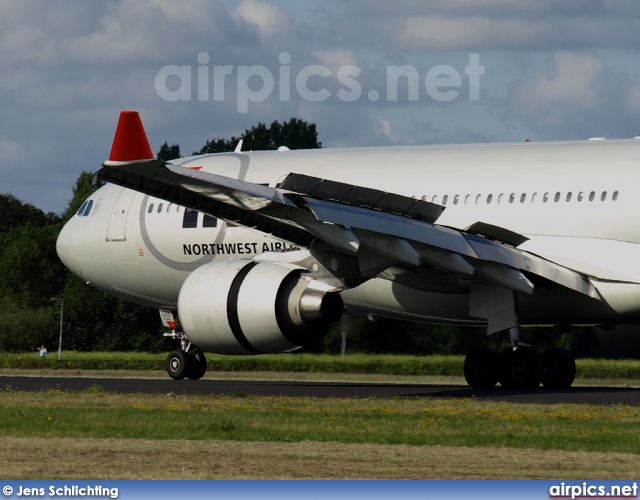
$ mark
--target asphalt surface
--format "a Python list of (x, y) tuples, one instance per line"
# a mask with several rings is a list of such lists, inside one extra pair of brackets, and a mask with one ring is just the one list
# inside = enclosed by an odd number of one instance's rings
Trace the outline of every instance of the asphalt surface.
[(99, 384), (106, 392), (123, 393), (206, 394), (238, 394), (264, 396), (355, 398), (377, 397), (382, 398), (475, 398), (485, 400), (543, 404), (557, 404), (562, 403), (604, 405), (640, 405), (640, 389), (635, 388), (587, 387), (576, 387), (566, 390), (547, 390), (543, 388), (521, 391), (506, 390), (499, 387), (489, 390), (477, 390), (464, 386), (361, 383), (256, 381), (204, 379), (195, 381), (187, 380), (181, 381), (154, 379), (81, 378), (0, 376), (0, 390), (40, 391), (54, 389), (66, 391), (82, 391)]

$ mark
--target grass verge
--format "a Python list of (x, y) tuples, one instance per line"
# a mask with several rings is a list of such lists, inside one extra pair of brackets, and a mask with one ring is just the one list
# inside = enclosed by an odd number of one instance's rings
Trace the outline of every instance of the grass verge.
[(190, 396), (105, 393), (99, 385), (78, 394), (52, 390), (37, 393), (6, 390), (0, 393), (0, 465), (1, 476), (25, 479), (86, 478), (186, 479), (203, 478), (304, 478), (452, 479), (473, 478), (517, 479), (532, 478), (633, 479), (640, 468), (640, 408), (623, 406), (551, 405), (542, 406), (469, 400), (424, 400), (332, 399), (225, 396)]
[[(444, 356), (440, 355), (424, 356), (349, 354), (343, 361), (339, 355), (289, 354), (250, 356), (227, 356), (207, 354), (208, 371), (230, 372), (265, 371), (275, 372), (377, 374), (407, 376), (463, 376), (464, 356)], [(130, 370), (143, 371), (164, 369), (166, 354), (132, 353), (92, 353), (64, 352), (60, 361), (53, 352), (46, 358), (42, 359), (35, 353), (18, 354), (0, 353), (0, 369), (98, 370)], [(577, 359), (577, 378), (621, 379), (640, 379), (640, 360), (607, 360)]]

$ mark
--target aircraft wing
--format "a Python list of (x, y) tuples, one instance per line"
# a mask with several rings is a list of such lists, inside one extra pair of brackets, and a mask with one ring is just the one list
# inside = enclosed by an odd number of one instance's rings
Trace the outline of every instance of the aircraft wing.
[[(390, 265), (401, 264), (417, 266), (424, 263), (452, 273), (471, 275), (476, 273), (509, 289), (530, 293), (535, 289), (526, 273), (536, 275), (578, 292), (597, 298), (598, 294), (587, 277), (510, 245), (484, 236), (437, 225), (436, 220), (444, 207), (402, 196), (297, 174), (290, 174), (278, 189), (222, 176), (175, 166), (156, 160), (113, 165), (106, 162), (97, 175), (100, 179), (120, 185), (273, 235), (301, 246), (309, 246), (313, 239), (319, 238), (343, 251), (355, 254), (363, 247), (387, 260)], [(324, 190), (320, 197), (309, 185), (319, 187), (324, 182), (330, 182), (335, 191)], [(345, 197), (340, 194), (356, 191), (360, 196)]]
[[(438, 225), (437, 221), (444, 207), (416, 199), (345, 183), (292, 173), (276, 188), (169, 164), (149, 158), (150, 148), (144, 150), (147, 159), (135, 152), (124, 154), (116, 149), (118, 130), (112, 154), (97, 175), (100, 179), (117, 184), (260, 231), (302, 246), (309, 246), (314, 239), (320, 239), (344, 252), (359, 256), (365, 253), (374, 255), (383, 268), (400, 265), (410, 268), (426, 265), (457, 275), (476, 276), (511, 290), (527, 293), (534, 291), (533, 277), (537, 276), (579, 293), (598, 299), (599, 295), (587, 276), (517, 248), (526, 238), (504, 229), (479, 223), (464, 231)], [(378, 266), (369, 270), (364, 262), (359, 265), (363, 274), (380, 272)]]

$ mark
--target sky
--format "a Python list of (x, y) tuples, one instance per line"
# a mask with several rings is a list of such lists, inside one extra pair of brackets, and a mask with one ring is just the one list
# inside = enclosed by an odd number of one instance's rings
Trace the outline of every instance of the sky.
[(88, 2), (84, 0), (3, 0), (0, 11), (0, 193), (8, 193), (47, 212), (62, 213), (72, 196), (72, 188), (81, 171), (96, 171), (108, 157), (119, 113), (123, 109), (139, 110), (154, 152), (165, 142), (178, 144), (186, 157), (214, 138), (230, 138), (257, 124), (299, 118), (316, 124), (323, 148), (454, 143), (580, 140), (592, 137), (628, 138), (640, 135), (640, 2), (630, 0), (531, 1), (509, 0), (351, 0), (342, 2), (321, 0), (121, 0)]

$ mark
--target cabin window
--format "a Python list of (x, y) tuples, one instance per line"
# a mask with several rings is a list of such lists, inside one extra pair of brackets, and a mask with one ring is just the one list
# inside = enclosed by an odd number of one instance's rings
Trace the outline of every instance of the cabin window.
[(593, 191), (591, 192), (590, 192), (589, 196), (589, 200), (590, 202), (594, 200), (595, 198), (595, 192)]
[(443, 198), (442, 204), (445, 205), (447, 204), (448, 200), (448, 195), (444, 195)]
[(572, 197), (572, 193), (570, 192), (568, 192), (566, 196), (566, 201), (569, 202), (570, 202)]
[(579, 192), (577, 198), (577, 199), (580, 203), (583, 199), (583, 195), (584, 196), (583, 192)]
[(459, 195), (455, 195), (453, 200), (453, 204), (456, 205), (459, 203), (459, 197), (460, 199)]
[(148, 212), (149, 214), (152, 213), (152, 212), (154, 208), (154, 204), (153, 203), (149, 205)]
[(515, 194), (513, 193), (511, 193), (509, 197), (509, 203), (513, 203), (515, 200)]
[(186, 209), (184, 213), (182, 228), (196, 228), (197, 226), (198, 212), (190, 209)]
[(160, 203), (158, 206), (157, 212), (160, 213), (161, 213), (163, 207), (163, 203)]
[(493, 196), (494, 195), (490, 194), (488, 195), (486, 200), (487, 204), (490, 204), (492, 202)]
[(601, 196), (601, 201), (605, 201), (607, 197), (607, 193), (608, 192), (604, 191)]
[(526, 200), (526, 193), (522, 193), (520, 197), (520, 203), (524, 203)]
[(618, 191), (614, 191), (614, 193), (612, 195), (612, 201), (616, 201), (618, 197)]
[(472, 195), (468, 194), (465, 197), (465, 201), (463, 202), (467, 205), (469, 204), (471, 196)]
[(554, 197), (554, 202), (558, 202), (559, 201), (561, 197), (561, 193), (559, 192), (557, 192)]
[(204, 215), (203, 226), (205, 228), (213, 228), (217, 227), (217, 220), (216, 218), (206, 214)]
[(476, 197), (475, 202), (477, 204), (479, 204), (481, 199), (482, 194), (478, 194)]
[(543, 196), (543, 201), (544, 203), (548, 202), (549, 198), (549, 193), (547, 192), (545, 192)]
[(531, 201), (532, 203), (536, 203), (537, 201), (538, 194), (539, 193), (535, 192), (532, 194)]

